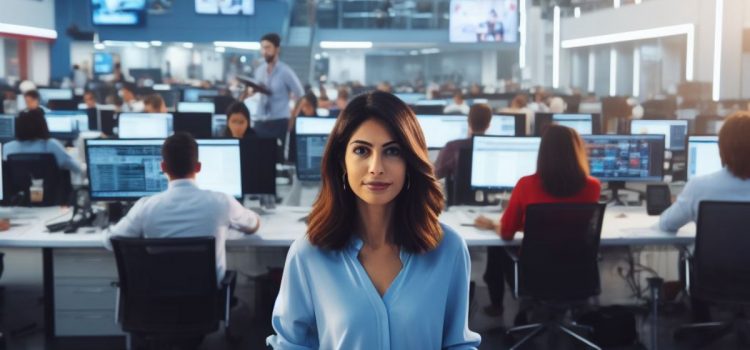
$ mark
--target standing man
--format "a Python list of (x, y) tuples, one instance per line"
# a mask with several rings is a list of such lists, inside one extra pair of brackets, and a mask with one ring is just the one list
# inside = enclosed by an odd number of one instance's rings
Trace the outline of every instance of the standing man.
[(297, 76), (289, 66), (279, 60), (280, 44), (281, 39), (279, 35), (274, 33), (268, 33), (261, 38), (261, 53), (266, 61), (255, 70), (255, 79), (268, 90), (271, 94), (262, 94), (258, 111), (253, 128), (260, 137), (272, 137), (284, 140), (288, 129), (288, 125), (291, 114), (290, 101), (295, 101), (304, 95), (303, 88)]

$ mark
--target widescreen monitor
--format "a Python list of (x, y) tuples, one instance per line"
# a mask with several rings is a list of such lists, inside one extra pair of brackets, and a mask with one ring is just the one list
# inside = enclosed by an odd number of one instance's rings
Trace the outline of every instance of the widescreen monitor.
[(496, 190), (512, 190), (521, 177), (534, 174), (536, 170), (537, 160), (541, 139), (540, 137), (513, 137), (491, 136), (474, 136), (472, 142), (471, 175), (471, 185), (472, 189)]

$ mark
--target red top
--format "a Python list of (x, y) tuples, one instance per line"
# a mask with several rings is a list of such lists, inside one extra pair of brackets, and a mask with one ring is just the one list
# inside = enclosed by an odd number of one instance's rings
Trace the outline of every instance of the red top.
[(501, 237), (505, 240), (512, 240), (515, 232), (523, 230), (525, 217), (525, 210), (528, 205), (539, 203), (597, 203), (600, 197), (601, 186), (599, 180), (590, 176), (587, 177), (585, 186), (579, 193), (574, 196), (566, 197), (555, 197), (545, 192), (542, 185), (541, 177), (537, 174), (533, 174), (520, 179), (513, 190), (507, 207), (504, 211), (501, 220)]

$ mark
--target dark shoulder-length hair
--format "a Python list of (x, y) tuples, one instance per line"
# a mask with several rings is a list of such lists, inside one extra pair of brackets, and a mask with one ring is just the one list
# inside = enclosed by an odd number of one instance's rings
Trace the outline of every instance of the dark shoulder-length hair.
[(39, 108), (34, 109), (21, 112), (15, 120), (15, 135), (17, 140), (21, 141), (42, 140), (46, 140), (50, 138), (50, 132), (45, 117), (45, 112)]
[(406, 181), (401, 193), (394, 199), (395, 203), (392, 227), (394, 231), (392, 241), (400, 247), (410, 252), (421, 253), (437, 248), (444, 234), (437, 218), (444, 206), (443, 196), (429, 160), (424, 135), (415, 115), (409, 107), (392, 94), (383, 92), (368, 92), (355, 97), (340, 114), (328, 139), (321, 165), (322, 182), (320, 192), (312, 208), (309, 219), (307, 236), (311, 244), (325, 249), (340, 250), (346, 246), (354, 233), (357, 216), (356, 195), (349, 189), (344, 188), (344, 161), (347, 145), (354, 132), (368, 119), (376, 119), (385, 125), (402, 149), (402, 155), (406, 164)]
[(537, 172), (541, 179), (544, 191), (555, 197), (568, 197), (576, 195), (584, 188), (589, 171), (589, 167), (584, 144), (581, 138), (574, 129), (559, 125), (550, 125), (543, 134), (537, 160)]

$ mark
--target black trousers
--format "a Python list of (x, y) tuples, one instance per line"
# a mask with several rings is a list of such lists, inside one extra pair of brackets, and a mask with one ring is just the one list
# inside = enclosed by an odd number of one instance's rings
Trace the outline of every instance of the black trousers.
[(491, 304), (502, 307), (505, 291), (505, 287), (504, 282), (507, 282), (512, 289), (514, 285), (514, 276), (513, 261), (506, 252), (504, 247), (497, 247), (491, 246), (487, 248), (487, 263), (485, 272), (483, 278), (488, 288)]

